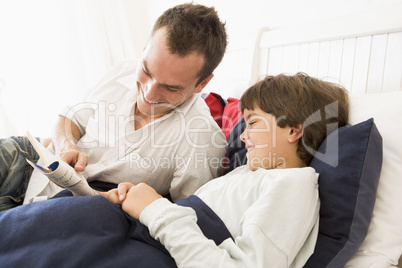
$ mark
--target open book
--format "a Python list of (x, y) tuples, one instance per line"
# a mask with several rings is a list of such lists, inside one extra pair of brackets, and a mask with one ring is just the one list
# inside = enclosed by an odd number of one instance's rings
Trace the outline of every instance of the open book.
[(79, 173), (72, 167), (59, 159), (45, 148), (45, 147), (28, 132), (27, 131), (27, 136), (32, 145), (42, 160), (45, 166), (40, 166), (34, 163), (27, 159), (27, 161), (32, 167), (48, 177), (52, 181), (60, 186), (68, 189), (75, 194), (79, 196), (95, 195), (97, 194), (89, 185), (87, 181), (83, 175)]

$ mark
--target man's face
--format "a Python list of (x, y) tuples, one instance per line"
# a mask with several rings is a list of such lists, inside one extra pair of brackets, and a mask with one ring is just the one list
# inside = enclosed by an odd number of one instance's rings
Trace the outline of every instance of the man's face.
[(137, 68), (137, 84), (138, 90), (137, 103), (137, 107), (142, 116), (158, 118), (168, 113), (173, 109), (181, 104), (195, 93), (201, 92), (201, 91), (213, 76), (212, 75), (203, 81), (196, 87), (199, 72), (204, 64), (204, 57), (194, 52), (184, 57), (177, 55), (170, 54), (166, 42), (166, 30), (163, 27), (155, 32), (149, 41), (144, 51), (141, 62)]

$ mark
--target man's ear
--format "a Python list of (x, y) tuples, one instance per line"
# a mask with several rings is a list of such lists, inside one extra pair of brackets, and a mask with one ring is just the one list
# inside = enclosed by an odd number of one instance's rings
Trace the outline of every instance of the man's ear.
[(297, 142), (303, 135), (303, 125), (301, 123), (294, 127), (290, 128), (289, 136), (288, 137), (288, 141), (291, 143)]
[(200, 93), (202, 90), (210, 81), (214, 76), (214, 74), (210, 74), (209, 76), (202, 81), (200, 83), (197, 87), (195, 93)]

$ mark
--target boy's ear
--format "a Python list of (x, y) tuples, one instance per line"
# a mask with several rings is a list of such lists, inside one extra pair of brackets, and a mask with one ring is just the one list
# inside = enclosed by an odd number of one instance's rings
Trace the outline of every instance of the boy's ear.
[(288, 141), (291, 143), (297, 142), (303, 135), (303, 125), (301, 123), (294, 127), (290, 128), (289, 136), (288, 137)]

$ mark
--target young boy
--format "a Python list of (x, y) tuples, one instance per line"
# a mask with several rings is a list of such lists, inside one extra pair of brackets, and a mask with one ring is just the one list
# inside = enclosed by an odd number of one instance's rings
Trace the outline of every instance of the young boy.
[[(234, 239), (228, 239), (218, 246), (211, 243), (198, 228), (194, 211), (175, 205), (164, 199), (146, 184), (133, 185), (129, 183), (120, 184), (118, 188), (108, 192), (107, 196), (113, 203), (121, 203), (124, 210), (149, 228), (151, 236), (158, 240), (167, 248), (179, 267), (192, 267), (202, 263), (204, 267), (302, 267), (313, 251), (318, 230), (319, 206), (318, 187), (317, 183), (318, 175), (309, 165), (313, 156), (310, 151), (316, 151), (327, 134), (327, 127), (337, 123), (338, 127), (346, 125), (348, 118), (348, 97), (346, 91), (339, 86), (312, 78), (300, 73), (294, 76), (269, 76), (248, 89), (241, 98), (240, 104), (247, 127), (240, 137), (247, 147), (247, 166), (240, 167), (223, 177), (214, 180), (201, 187), (195, 194), (219, 216)], [(331, 117), (324, 114), (330, 113)]]
[[(339, 86), (300, 74), (292, 76), (281, 75), (268, 77), (249, 88), (242, 96), (240, 104), (247, 127), (240, 137), (247, 147), (247, 165), (239, 167), (226, 175), (206, 183), (195, 194), (174, 204), (160, 195), (151, 187), (143, 183), (136, 184), (120, 183), (117, 188), (101, 194), (108, 198), (111, 202), (100, 196), (70, 198), (68, 203), (61, 198), (45, 201), (40, 205), (30, 204), (0, 214), (0, 224), (4, 233), (0, 238), (0, 258), (9, 265), (38, 263), (35, 252), (48, 256), (39, 264), (48, 266), (74, 260), (74, 266), (96, 265), (131, 265), (153, 267), (159, 266), (202, 267), (302, 267), (313, 252), (317, 236), (319, 214), (318, 175), (309, 165), (315, 151), (333, 128), (328, 131), (328, 126), (344, 126), (348, 119), (348, 97), (346, 91)], [(133, 245), (132, 240), (146, 242), (137, 247)], [(130, 216), (121, 216), (122, 210)], [(18, 256), (24, 255), (23, 263)], [(64, 256), (74, 256), (73, 259)]]

